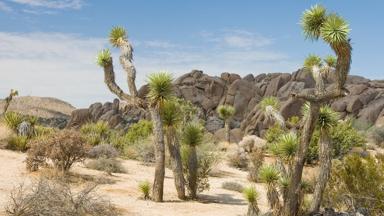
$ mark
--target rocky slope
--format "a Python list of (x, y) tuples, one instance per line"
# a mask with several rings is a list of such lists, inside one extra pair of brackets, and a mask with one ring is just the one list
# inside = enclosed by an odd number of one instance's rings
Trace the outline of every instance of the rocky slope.
[[(219, 132), (223, 126), (223, 122), (218, 118), (215, 110), (219, 104), (228, 104), (233, 105), (236, 109), (234, 120), (232, 124), (232, 128), (240, 128), (236, 132), (241, 131), (245, 134), (255, 134), (260, 136), (270, 125), (270, 122), (266, 120), (257, 105), (263, 97), (270, 96), (278, 97), (282, 101), (281, 112), (286, 119), (294, 115), (300, 115), (300, 108), (304, 101), (290, 98), (290, 93), (305, 91), (312, 92), (314, 87), (315, 82), (310, 73), (301, 69), (292, 73), (280, 73), (260, 74), (256, 76), (250, 74), (242, 78), (238, 74), (222, 73), (220, 77), (208, 75), (198, 70), (194, 70), (180, 77), (174, 81), (176, 96), (185, 98), (200, 108), (201, 117), (206, 120), (206, 129), (213, 133)], [(352, 116), (371, 125), (383, 123), (384, 115), (384, 80), (371, 80), (358, 76), (349, 76), (347, 81), (346, 88), (351, 92), (348, 96), (334, 101), (329, 105), (343, 116)], [(121, 128), (128, 123), (135, 122), (139, 119), (147, 116), (144, 112), (138, 111), (132, 108), (124, 111), (118, 108), (120, 103), (117, 100), (112, 103), (107, 103), (103, 105), (100, 103), (92, 104), (89, 109), (76, 110), (72, 116), (71, 125), (79, 125), (85, 119), (90, 119), (94, 121), (101, 120), (109, 121), (112, 126)], [(147, 86), (143, 86), (139, 91), (139, 96), (144, 97), (147, 91)], [(328, 76), (326, 83), (328, 85), (333, 82), (334, 77)]]

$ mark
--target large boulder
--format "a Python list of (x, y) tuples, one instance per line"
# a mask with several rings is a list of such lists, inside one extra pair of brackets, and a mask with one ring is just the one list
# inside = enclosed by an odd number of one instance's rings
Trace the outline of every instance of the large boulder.
[(382, 111), (384, 107), (384, 97), (381, 98), (376, 100), (375, 100), (368, 104), (365, 108), (360, 111), (358, 115), (358, 119), (364, 122), (366, 122), (370, 124), (374, 124)]

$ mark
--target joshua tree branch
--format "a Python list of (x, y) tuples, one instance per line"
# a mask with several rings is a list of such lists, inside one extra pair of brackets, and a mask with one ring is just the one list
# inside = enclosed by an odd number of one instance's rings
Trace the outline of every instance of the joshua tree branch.
[(120, 58), (119, 56), (120, 63), (127, 74), (127, 81), (129, 89), (130, 95), (137, 98), (138, 94), (137, 89), (135, 84), (136, 72), (135, 66), (134, 66), (132, 62), (133, 60), (133, 49), (129, 41), (125, 40), (121, 40), (120, 44), (119, 42), (119, 47), (121, 51)]

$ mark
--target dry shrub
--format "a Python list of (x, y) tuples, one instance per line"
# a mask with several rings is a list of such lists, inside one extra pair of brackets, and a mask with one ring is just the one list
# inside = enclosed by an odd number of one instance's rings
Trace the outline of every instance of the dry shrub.
[(244, 189), (244, 187), (240, 184), (236, 182), (227, 181), (222, 183), (222, 188), (227, 190), (236, 191), (242, 193)]
[(260, 148), (255, 148), (255, 150), (249, 154), (249, 157), (250, 163), (248, 176), (249, 180), (254, 182), (258, 182), (258, 180), (259, 170), (262, 165), (264, 161), (264, 154), (262, 149)]
[(109, 144), (100, 144), (102, 145), (98, 145), (89, 150), (88, 155), (88, 157), (93, 158), (114, 158), (119, 156), (119, 153), (116, 148)]
[(124, 173), (126, 172), (120, 161), (117, 160), (113, 158), (103, 158), (103, 157), (95, 160), (89, 161), (86, 165), (87, 168), (92, 169), (98, 170), (100, 171), (104, 171), (109, 174), (116, 173)]
[(248, 167), (248, 159), (245, 152), (242, 152), (237, 150), (233, 152), (231, 152), (228, 156), (228, 161), (230, 166), (241, 169), (247, 169)]
[(89, 186), (76, 193), (71, 190), (69, 185), (60, 181), (51, 181), (43, 178), (34, 184), (29, 188), (24, 188), (22, 184), (12, 192), (10, 196), (10, 200), (8, 205), (6, 208), (6, 214), (10, 216), (50, 216), (54, 215), (77, 216), (111, 216), (120, 215), (116, 208), (108, 201), (103, 199), (95, 193), (95, 189), (96, 185)]
[(85, 142), (80, 133), (72, 130), (63, 130), (56, 133), (51, 134), (46, 137), (42, 137), (33, 141), (27, 155), (27, 169), (31, 171), (36, 171), (41, 166), (47, 164), (48, 160), (52, 161), (54, 167), (63, 172), (67, 172), (75, 162), (79, 162), (84, 160), (86, 156), (88, 147)]

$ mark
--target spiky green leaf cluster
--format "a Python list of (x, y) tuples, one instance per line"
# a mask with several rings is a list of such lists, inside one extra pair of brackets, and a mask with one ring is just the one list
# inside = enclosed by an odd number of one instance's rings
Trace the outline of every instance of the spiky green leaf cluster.
[(161, 108), (161, 116), (163, 123), (165, 127), (174, 127), (181, 123), (183, 115), (180, 109), (179, 103), (176, 102), (176, 100), (167, 100), (163, 105)]
[(190, 146), (196, 146), (201, 144), (203, 140), (203, 130), (202, 126), (196, 123), (188, 123), (183, 130), (182, 136), (182, 140), (183, 144)]
[(295, 153), (296, 153), (299, 142), (299, 139), (297, 135), (293, 133), (287, 133), (280, 136), (279, 137), (276, 143), (271, 146), (271, 151), (276, 155), (285, 159), (289, 159), (294, 157)]
[(266, 111), (266, 107), (270, 106), (274, 108), (275, 110), (279, 110), (280, 108), (280, 101), (275, 97), (272, 96), (268, 97), (264, 97), (260, 102), (258, 105), (262, 111), (263, 109), (264, 113)]
[(97, 64), (101, 67), (103, 67), (107, 65), (112, 63), (112, 59), (110, 50), (108, 49), (104, 49), (100, 51), (97, 56)]
[(319, 113), (318, 124), (321, 129), (328, 129), (336, 125), (338, 120), (339, 120), (339, 116), (338, 113), (333, 110), (332, 109), (330, 106), (322, 106), (320, 109)]
[(112, 45), (112, 46), (117, 47), (120, 45), (121, 41), (125, 41), (127, 40), (127, 36), (126, 31), (123, 27), (117, 26), (115, 27), (113, 27), (111, 31), (109, 36), (109, 40)]
[(173, 80), (171, 74), (170, 74), (166, 72), (157, 72), (159, 73), (154, 73), (150, 75), (149, 74), (148, 81), (149, 91), (147, 95), (147, 97), (149, 101), (152, 106), (160, 106), (165, 103), (164, 102), (172, 97), (173, 93), (173, 83), (172, 85)]
[(329, 55), (324, 58), (324, 62), (326, 63), (328, 67), (335, 67), (336, 65), (337, 60), (335, 56), (331, 55)]
[(272, 165), (264, 165), (260, 168), (259, 173), (259, 179), (263, 182), (269, 184), (273, 184), (277, 183), (280, 178), (280, 174), (276, 167)]
[(234, 115), (235, 111), (235, 108), (233, 106), (229, 105), (221, 105), (217, 107), (217, 112), (219, 115), (219, 117), (225, 120), (229, 119), (230, 118)]
[(143, 195), (143, 197), (144, 199), (148, 199), (149, 197), (150, 192), (151, 188), (150, 183), (147, 181), (142, 181), (144, 182), (140, 182), (138, 186), (139, 189)]
[(311, 39), (316, 39), (316, 40), (320, 37), (321, 33), (321, 28), (323, 24), (326, 19), (326, 10), (323, 6), (319, 5), (314, 5), (309, 9), (304, 12), (301, 19), (301, 26), (302, 26), (305, 37)]
[(257, 201), (259, 195), (255, 188), (251, 186), (252, 187), (248, 187), (243, 190), (243, 194), (245, 199), (250, 203), (255, 203), (253, 202)]
[(310, 108), (310, 104), (309, 102), (305, 102), (301, 108), (301, 112), (304, 117), (306, 117), (309, 113)]
[(336, 44), (346, 42), (348, 39), (348, 35), (350, 31), (348, 23), (341, 17), (339, 15), (335, 14), (330, 14), (332, 15), (329, 15), (324, 23), (321, 28), (321, 35), (323, 39), (327, 42), (331, 44)]
[(311, 54), (309, 55), (308, 55), (304, 62), (304, 67), (310, 69), (314, 66), (316, 66), (320, 67), (322, 63), (321, 63), (322, 61), (320, 57), (316, 55)]
[(319, 39), (320, 37), (325, 41), (330, 44), (337, 44), (346, 42), (348, 39), (348, 35), (350, 31), (348, 23), (341, 17), (336, 14), (327, 14), (326, 9), (320, 5), (316, 5), (307, 10), (303, 14), (301, 20), (301, 24), (305, 37), (310, 39), (315, 40)]

